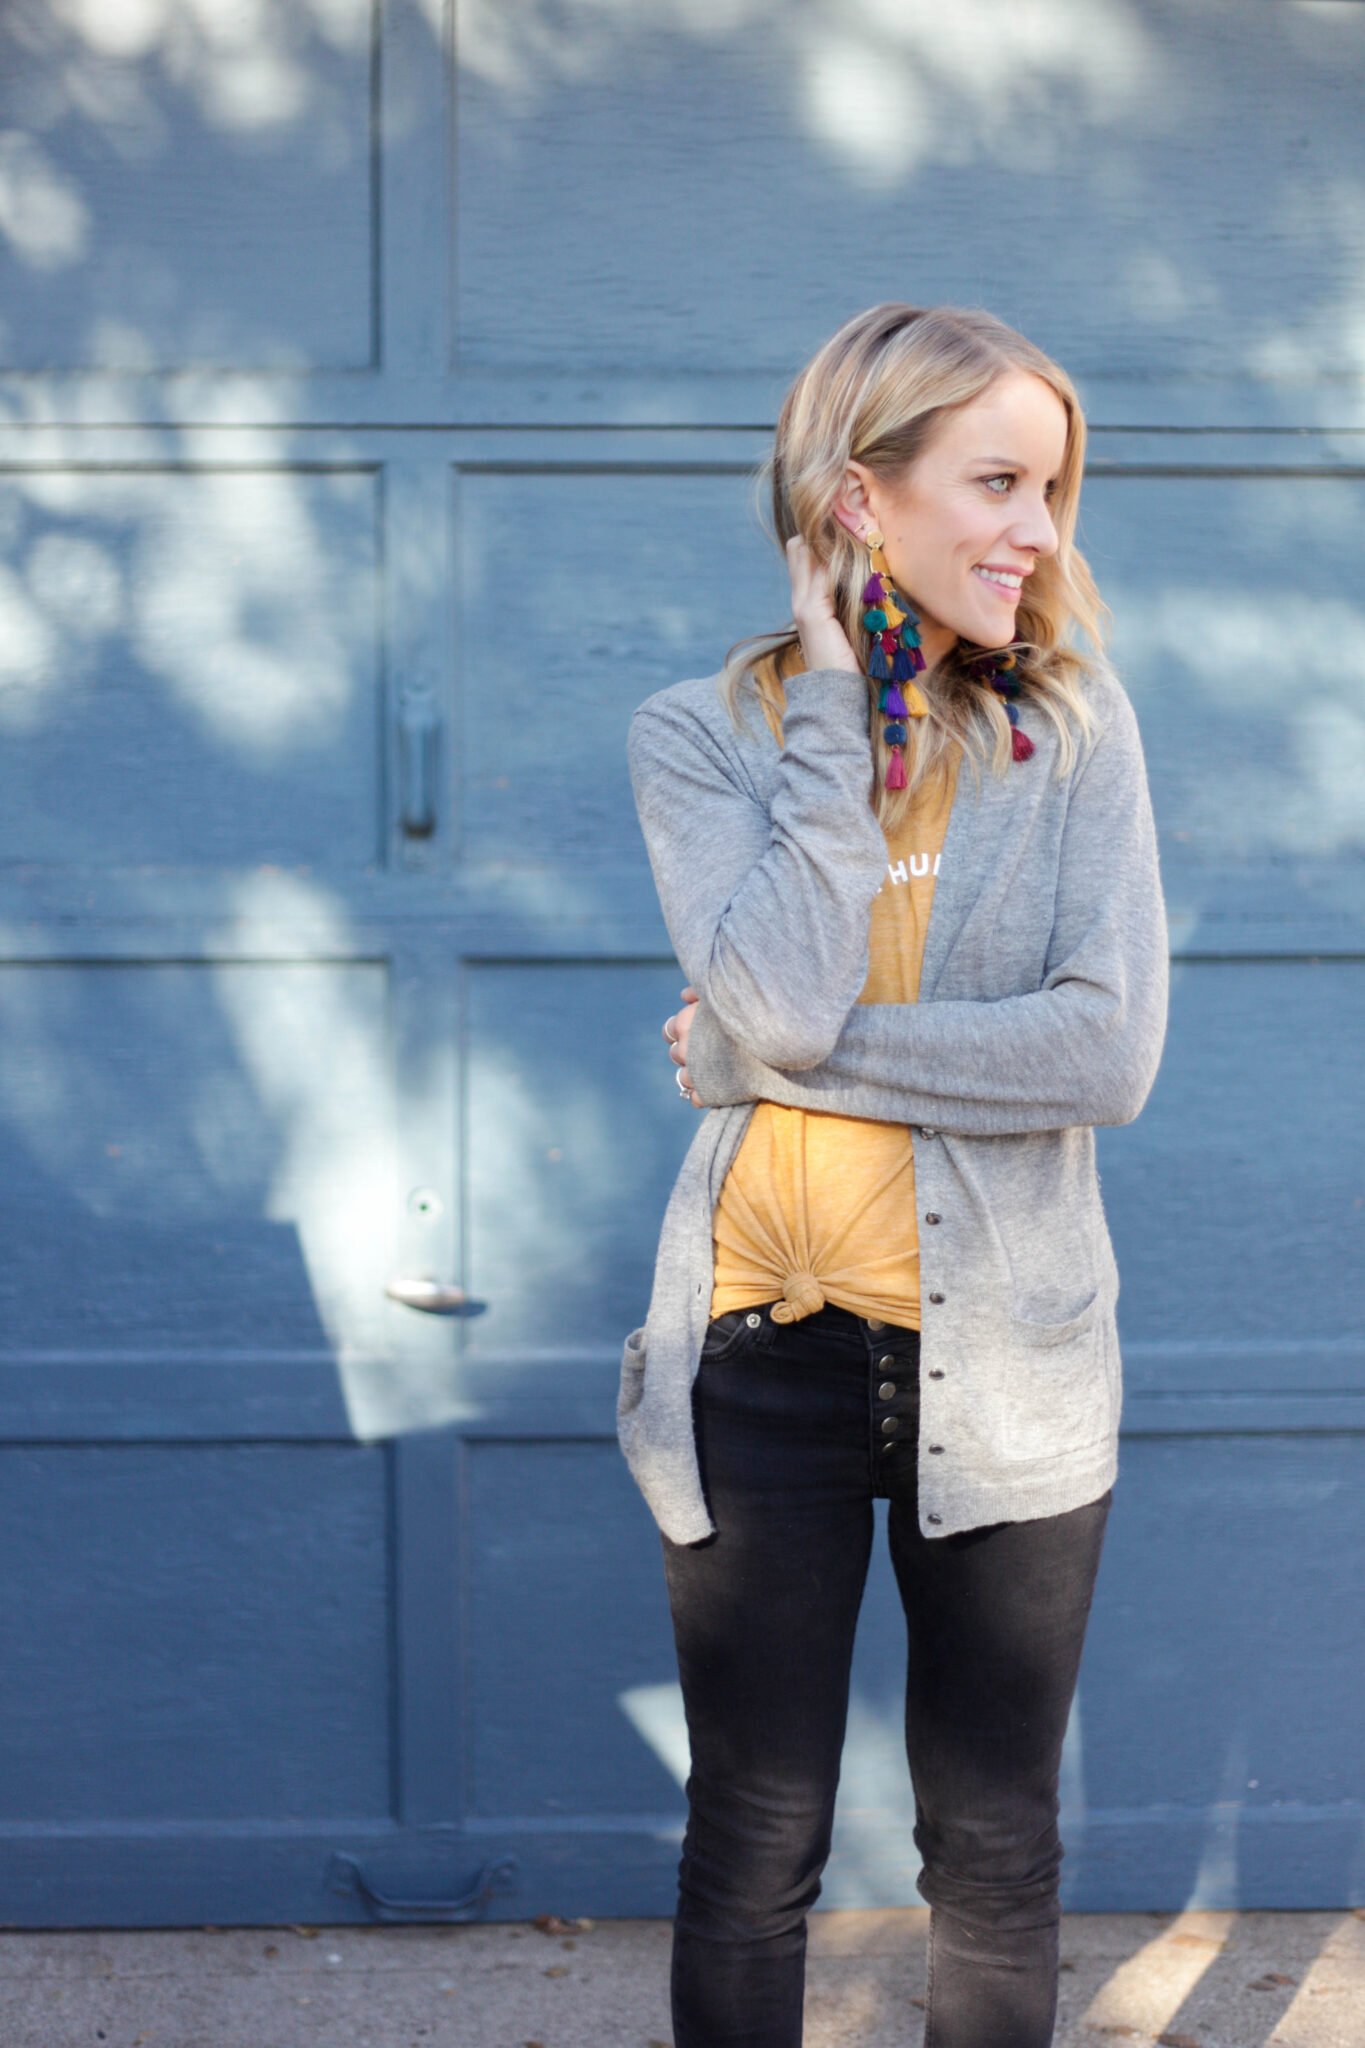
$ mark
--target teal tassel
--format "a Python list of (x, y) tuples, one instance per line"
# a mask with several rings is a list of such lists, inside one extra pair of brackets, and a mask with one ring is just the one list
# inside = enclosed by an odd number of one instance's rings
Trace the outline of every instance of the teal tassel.
[(888, 622), (885, 612), (879, 607), (871, 607), (863, 614), (863, 624), (870, 631), (877, 631), (886, 629)]

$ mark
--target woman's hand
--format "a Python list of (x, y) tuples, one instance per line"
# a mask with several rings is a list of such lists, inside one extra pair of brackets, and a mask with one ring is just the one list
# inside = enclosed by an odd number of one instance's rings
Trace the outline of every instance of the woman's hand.
[(809, 669), (843, 669), (862, 674), (862, 669), (845, 632), (834, 613), (832, 589), (827, 565), (818, 563), (803, 537), (794, 535), (786, 544), (786, 556), (792, 584), (792, 615), (799, 632), (803, 656)]
[(679, 1070), (688, 1090), (688, 1096), (694, 1107), (701, 1108), (705, 1106), (690, 1085), (691, 1078), (686, 1069), (686, 1047), (695, 1005), (699, 999), (699, 992), (689, 984), (682, 990), (685, 1006), (683, 1010), (667, 1019), (662, 1027), (665, 1038), (669, 1040), (669, 1058)]

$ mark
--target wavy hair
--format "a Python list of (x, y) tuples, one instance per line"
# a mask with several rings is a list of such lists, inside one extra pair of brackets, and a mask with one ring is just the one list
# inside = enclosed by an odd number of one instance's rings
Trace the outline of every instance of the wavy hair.
[[(1016, 615), (1015, 650), (1024, 693), (1058, 729), (1058, 776), (1068, 773), (1077, 755), (1069, 717), (1088, 736), (1093, 722), (1085, 682), (1106, 667), (1101, 618), (1113, 619), (1074, 540), (1086, 446), (1086, 424), (1074, 386), (1064, 371), (1026, 338), (984, 309), (883, 302), (846, 321), (799, 373), (782, 403), (771, 450), (755, 474), (755, 506), (760, 524), (784, 555), (786, 540), (800, 533), (818, 562), (829, 566), (836, 614), (865, 670), (869, 648), (861, 594), (868, 570), (862, 546), (833, 513), (851, 458), (892, 482), (926, 449), (945, 416), (977, 399), (1002, 375), (1019, 368), (1042, 378), (1058, 396), (1067, 415), (1066, 447), (1049, 508), (1060, 544), (1029, 576)], [(869, 678), (869, 727), (875, 765), (875, 808), (884, 831), (897, 828), (920, 784), (942, 770), (958, 744), (977, 778), (988, 755), (993, 773), (1004, 775), (1012, 758), (1010, 726), (997, 691), (971, 676), (967, 664), (984, 650), (960, 638), (951, 652), (917, 680), (929, 703), (929, 715), (909, 720), (905, 789), (889, 792), (883, 784), (890, 751), (882, 738), (878, 683)], [(751, 687), (775, 732), (780, 732), (781, 677), (799, 662), (799, 636), (794, 621), (780, 628), (746, 637), (729, 649), (716, 684), (736, 727), (743, 726), (742, 695)], [(1090, 639), (1094, 656), (1073, 645), (1077, 627)], [(772, 527), (762, 517), (763, 495), (770, 494)]]

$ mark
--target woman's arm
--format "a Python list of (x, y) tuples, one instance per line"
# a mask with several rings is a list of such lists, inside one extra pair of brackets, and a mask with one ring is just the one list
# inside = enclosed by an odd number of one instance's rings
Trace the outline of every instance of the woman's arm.
[(1041, 988), (995, 1000), (933, 1000), (903, 1005), (853, 1005), (830, 1055), (795, 1077), (736, 1043), (704, 995), (692, 1018), (685, 1061), (694, 1092), (707, 1107), (763, 1099), (806, 1109), (926, 1126), (966, 1135), (998, 1135), (1086, 1124), (1122, 1124), (1138, 1116), (1159, 1065), (1166, 1023), (1169, 947), (1154, 825), (1136, 717), (1122, 692), (1073, 787), (1061, 847), (1053, 931)]
[(868, 686), (862, 674), (838, 668), (807, 671), (787, 678), (783, 736), (769, 818), (738, 755), (666, 692), (644, 702), (632, 717), (626, 751), (636, 805), (668, 934), (687, 977), (730, 1043), (789, 1071), (811, 1068), (828, 1055), (867, 978), (871, 902), (885, 874), (885, 841), (872, 806)]

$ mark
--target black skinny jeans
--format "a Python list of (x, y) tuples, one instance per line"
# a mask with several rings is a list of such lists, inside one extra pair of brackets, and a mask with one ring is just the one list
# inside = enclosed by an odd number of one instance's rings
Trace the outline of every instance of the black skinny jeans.
[(769, 1305), (712, 1320), (692, 1394), (701, 1471), (717, 1534), (696, 1545), (662, 1542), (692, 1758), (672, 1957), (674, 2048), (800, 2048), (807, 1921), (827, 1858), (845, 1728), (855, 1625), (870, 1557), (874, 1495), (889, 1498), (888, 1536), (907, 1627), (906, 1746), (915, 1799), (921, 1892), (931, 1905), (925, 2048), (1044, 2048), (1052, 2041), (1057, 1995), (1060, 1761), (1111, 1495), (1064, 1514), (926, 1539), (917, 1523), (918, 1332), (869, 1322), (831, 1303), (795, 1324), (774, 1324)]

